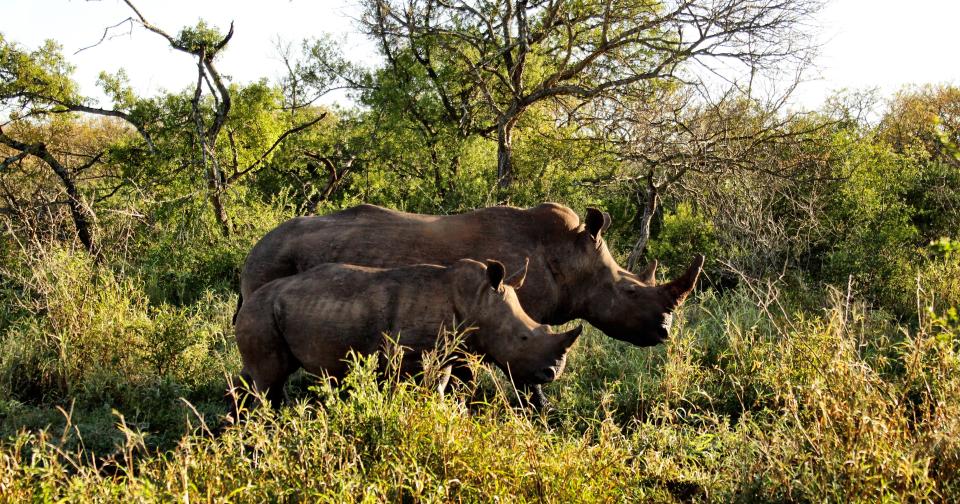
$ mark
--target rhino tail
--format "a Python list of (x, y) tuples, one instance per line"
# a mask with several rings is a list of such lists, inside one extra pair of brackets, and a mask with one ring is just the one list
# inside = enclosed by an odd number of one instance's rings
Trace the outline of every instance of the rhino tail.
[(233, 315), (232, 320), (233, 325), (236, 325), (237, 317), (242, 306), (243, 302), (243, 298), (242, 293), (238, 293), (238, 300), (236, 309)]

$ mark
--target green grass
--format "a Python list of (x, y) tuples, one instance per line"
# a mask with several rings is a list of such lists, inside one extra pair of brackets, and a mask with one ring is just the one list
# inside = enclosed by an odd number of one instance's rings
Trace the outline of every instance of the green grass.
[(634, 348), (588, 330), (572, 351), (565, 375), (546, 388), (557, 409), (545, 416), (516, 409), (513, 391), (498, 372), (480, 373), (487, 404), (469, 409), (462, 394), (444, 397), (408, 381), (378, 382), (370, 362), (358, 362), (343, 394), (301, 375), (294, 385), (294, 403), (278, 411), (262, 407), (215, 439), (205, 433), (227, 409), (222, 397), (226, 379), (240, 367), (229, 323), (235, 297), (211, 291), (180, 307), (150, 301), (144, 281), (93, 263), (69, 251), (51, 250), (3, 283), (5, 321), (0, 326), (0, 501), (232, 501), (492, 502), (757, 501), (951, 501), (960, 498), (960, 336), (955, 319), (922, 309), (920, 320), (900, 323), (847, 295), (811, 292), (754, 286), (716, 296), (707, 292), (687, 302), (670, 344), (650, 349)]

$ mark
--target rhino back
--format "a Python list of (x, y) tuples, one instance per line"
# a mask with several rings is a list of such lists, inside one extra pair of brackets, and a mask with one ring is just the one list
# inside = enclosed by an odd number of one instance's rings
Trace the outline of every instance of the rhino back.
[(320, 263), (339, 262), (386, 268), (423, 263), (449, 265), (461, 258), (496, 259), (504, 263), (509, 274), (523, 269), (529, 260), (524, 288), (518, 291), (521, 303), (530, 316), (539, 321), (548, 320), (563, 302), (545, 257), (560, 242), (570, 239), (579, 224), (579, 218), (568, 208), (553, 204), (545, 204), (528, 210), (506, 207), (491, 207), (459, 215), (437, 216), (406, 213), (369, 205), (363, 205), (330, 215), (294, 218), (267, 234), (254, 248), (247, 259), (241, 281), (241, 290), (244, 298), (270, 280), (304, 271)]
[(448, 290), (444, 284), (444, 267), (422, 266), (389, 270), (381, 270), (352, 265), (331, 264), (321, 265), (303, 273), (277, 281), (283, 284), (272, 307), (280, 323), (285, 343), (307, 371), (314, 373), (324, 371), (339, 377), (347, 370), (343, 360), (351, 350), (363, 355), (374, 354), (385, 344), (384, 333), (399, 338), (399, 343), (415, 354), (433, 348), (441, 326), (453, 318), (453, 310)]

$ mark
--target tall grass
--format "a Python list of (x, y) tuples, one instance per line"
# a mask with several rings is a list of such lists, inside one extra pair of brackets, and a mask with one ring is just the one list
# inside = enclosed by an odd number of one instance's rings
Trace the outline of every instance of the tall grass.
[(195, 305), (177, 307), (163, 303), (151, 305), (141, 280), (98, 264), (81, 251), (52, 247), (39, 249), (16, 267), (4, 270), (8, 281), (1, 290), (9, 313), (0, 333), (0, 429), (7, 432), (19, 427), (61, 426), (64, 418), (54, 407), (76, 410), (91, 435), (87, 442), (104, 451), (122, 437), (112, 427), (111, 411), (117, 409), (127, 415), (135, 425), (160, 433), (151, 444), (175, 442), (183, 431), (183, 419), (188, 412), (176, 400), (181, 396), (201, 402), (203, 408), (213, 412), (221, 407), (224, 374), (237, 367), (239, 360), (230, 332), (230, 319), (236, 298), (207, 291)]
[(572, 351), (566, 374), (546, 388), (557, 409), (543, 416), (514, 408), (514, 393), (498, 372), (481, 374), (487, 405), (471, 408), (463, 395), (440, 397), (430, 386), (377, 378), (373, 361), (357, 361), (342, 394), (319, 382), (279, 411), (261, 407), (216, 438), (206, 434), (227, 410), (219, 395), (239, 365), (228, 327), (234, 298), (213, 291), (178, 307), (150, 302), (142, 282), (86, 260), (68, 250), (51, 249), (3, 283), (7, 318), (0, 341), (0, 412), (5, 439), (0, 445), (0, 501), (138, 501), (203, 500), (249, 502), (299, 500), (328, 502), (467, 501), (621, 502), (626, 501), (952, 501), (960, 497), (960, 331), (946, 309), (919, 288), (920, 319), (901, 323), (857, 300), (854, 293), (831, 291), (789, 295), (773, 285), (749, 285), (719, 297), (707, 292), (686, 303), (671, 343), (652, 349), (631, 348), (589, 329)]

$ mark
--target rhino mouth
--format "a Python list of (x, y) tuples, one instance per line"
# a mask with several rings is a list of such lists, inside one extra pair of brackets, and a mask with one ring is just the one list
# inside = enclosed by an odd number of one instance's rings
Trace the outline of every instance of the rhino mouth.
[(658, 343), (663, 343), (670, 339), (670, 336), (672, 328), (673, 318), (672, 314), (668, 313), (664, 317), (662, 322), (655, 332), (654, 336)]
[(664, 317), (663, 321), (661, 325), (662, 328), (668, 335), (672, 327), (673, 319), (673, 313), (666, 313)]
[(534, 380), (538, 383), (548, 383), (554, 381), (558, 376), (557, 370), (552, 367), (548, 367), (537, 371), (533, 373)]
[(673, 315), (667, 312), (659, 325), (646, 332), (636, 333), (633, 341), (647, 341), (650, 346), (664, 343), (671, 339), (670, 335), (672, 330), (673, 320)]

